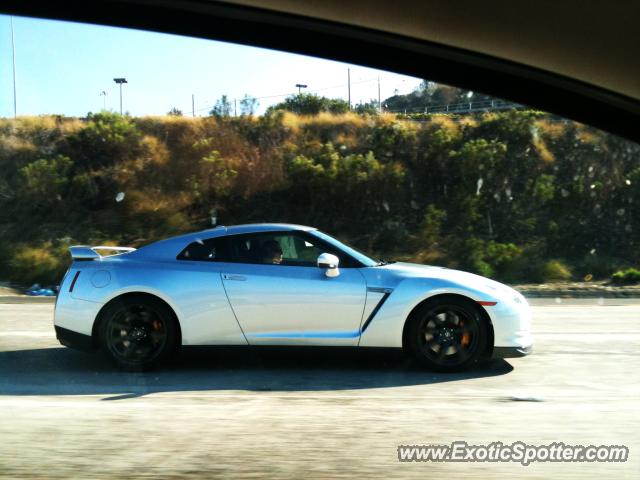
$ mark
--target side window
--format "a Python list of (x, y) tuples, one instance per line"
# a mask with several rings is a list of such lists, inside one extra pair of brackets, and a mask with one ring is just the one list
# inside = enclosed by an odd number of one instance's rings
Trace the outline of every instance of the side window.
[(228, 243), (225, 237), (211, 238), (213, 239), (199, 240), (191, 243), (177, 256), (177, 260), (205, 261), (212, 262), (225, 262), (229, 261)]
[(267, 264), (273, 264), (293, 266), (314, 266), (317, 258), (322, 251), (310, 242), (291, 232), (269, 232), (252, 234), (230, 236), (229, 238), (232, 261), (242, 263)]
[(286, 265), (303, 266), (316, 266), (318, 256), (323, 252), (320, 246), (315, 244), (310, 241), (295, 234), (279, 236), (273, 240), (277, 241), (282, 248), (282, 264)]
[(363, 266), (362, 264), (352, 257), (344, 252), (324, 241), (311, 235), (305, 234), (304, 239), (306, 244), (313, 243), (318, 252), (313, 260), (314, 265), (316, 264), (318, 256), (322, 253), (329, 253), (339, 257), (339, 264), (340, 268), (358, 268)]
[(295, 266), (316, 267), (318, 256), (323, 253), (330, 253), (339, 257), (341, 266), (345, 268), (360, 267), (352, 258), (321, 240), (301, 232), (270, 232), (228, 236), (231, 261), (239, 263), (266, 264), (271, 264), (287, 266)]
[(261, 263), (260, 258), (261, 243), (259, 237), (253, 234), (247, 235), (233, 235), (228, 237), (231, 261), (237, 263)]

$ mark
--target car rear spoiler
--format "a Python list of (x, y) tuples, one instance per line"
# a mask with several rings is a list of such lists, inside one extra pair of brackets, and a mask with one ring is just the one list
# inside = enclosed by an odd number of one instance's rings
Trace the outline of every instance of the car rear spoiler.
[[(131, 252), (136, 250), (135, 248), (125, 247), (103, 246), (71, 246), (69, 250), (73, 260), (99, 260), (105, 257), (97, 251), (108, 251), (121, 252), (114, 255)], [(112, 254), (107, 256), (113, 256)]]

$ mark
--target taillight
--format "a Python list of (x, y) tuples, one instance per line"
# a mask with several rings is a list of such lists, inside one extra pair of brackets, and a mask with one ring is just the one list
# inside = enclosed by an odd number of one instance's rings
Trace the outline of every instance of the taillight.
[(77, 271), (70, 286), (69, 291), (69, 292), (73, 292), (74, 287), (77, 280), (79, 276), (80, 272), (81, 271)]

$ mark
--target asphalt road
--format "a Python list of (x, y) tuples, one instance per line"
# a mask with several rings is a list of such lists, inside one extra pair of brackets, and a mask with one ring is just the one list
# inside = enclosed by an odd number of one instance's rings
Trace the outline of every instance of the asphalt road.
[[(0, 478), (207, 478), (215, 476), (261, 478), (341, 478), (345, 477), (424, 478), (640, 478), (640, 300), (571, 302), (538, 300), (534, 302), (535, 354), (525, 358), (494, 362), (464, 374), (447, 375), (421, 371), (393, 352), (322, 352), (279, 351), (256, 352), (203, 349), (184, 351), (169, 367), (157, 372), (133, 374), (118, 372), (102, 357), (71, 351), (58, 345), (52, 329), (52, 304), (0, 304)], [(525, 467), (516, 463), (398, 463), (398, 444), (446, 444), (461, 440), (474, 444), (525, 442), (536, 445), (557, 442), (581, 445), (628, 445), (631, 458), (625, 463), (537, 463)]]

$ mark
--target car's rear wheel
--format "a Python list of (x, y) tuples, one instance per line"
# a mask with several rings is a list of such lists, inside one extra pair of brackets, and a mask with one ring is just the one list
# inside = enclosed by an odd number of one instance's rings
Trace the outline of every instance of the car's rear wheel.
[(104, 350), (120, 368), (131, 370), (146, 370), (155, 366), (175, 350), (178, 338), (176, 321), (173, 312), (162, 302), (151, 297), (134, 295), (117, 299), (107, 306), (101, 317), (101, 343)]
[(440, 297), (427, 302), (416, 309), (412, 314), (408, 324), (405, 340), (405, 346), (414, 359), (420, 364), (428, 368), (439, 371), (461, 371), (476, 363), (486, 348), (487, 340), (487, 326), (478, 306), (472, 301), (457, 297)]

